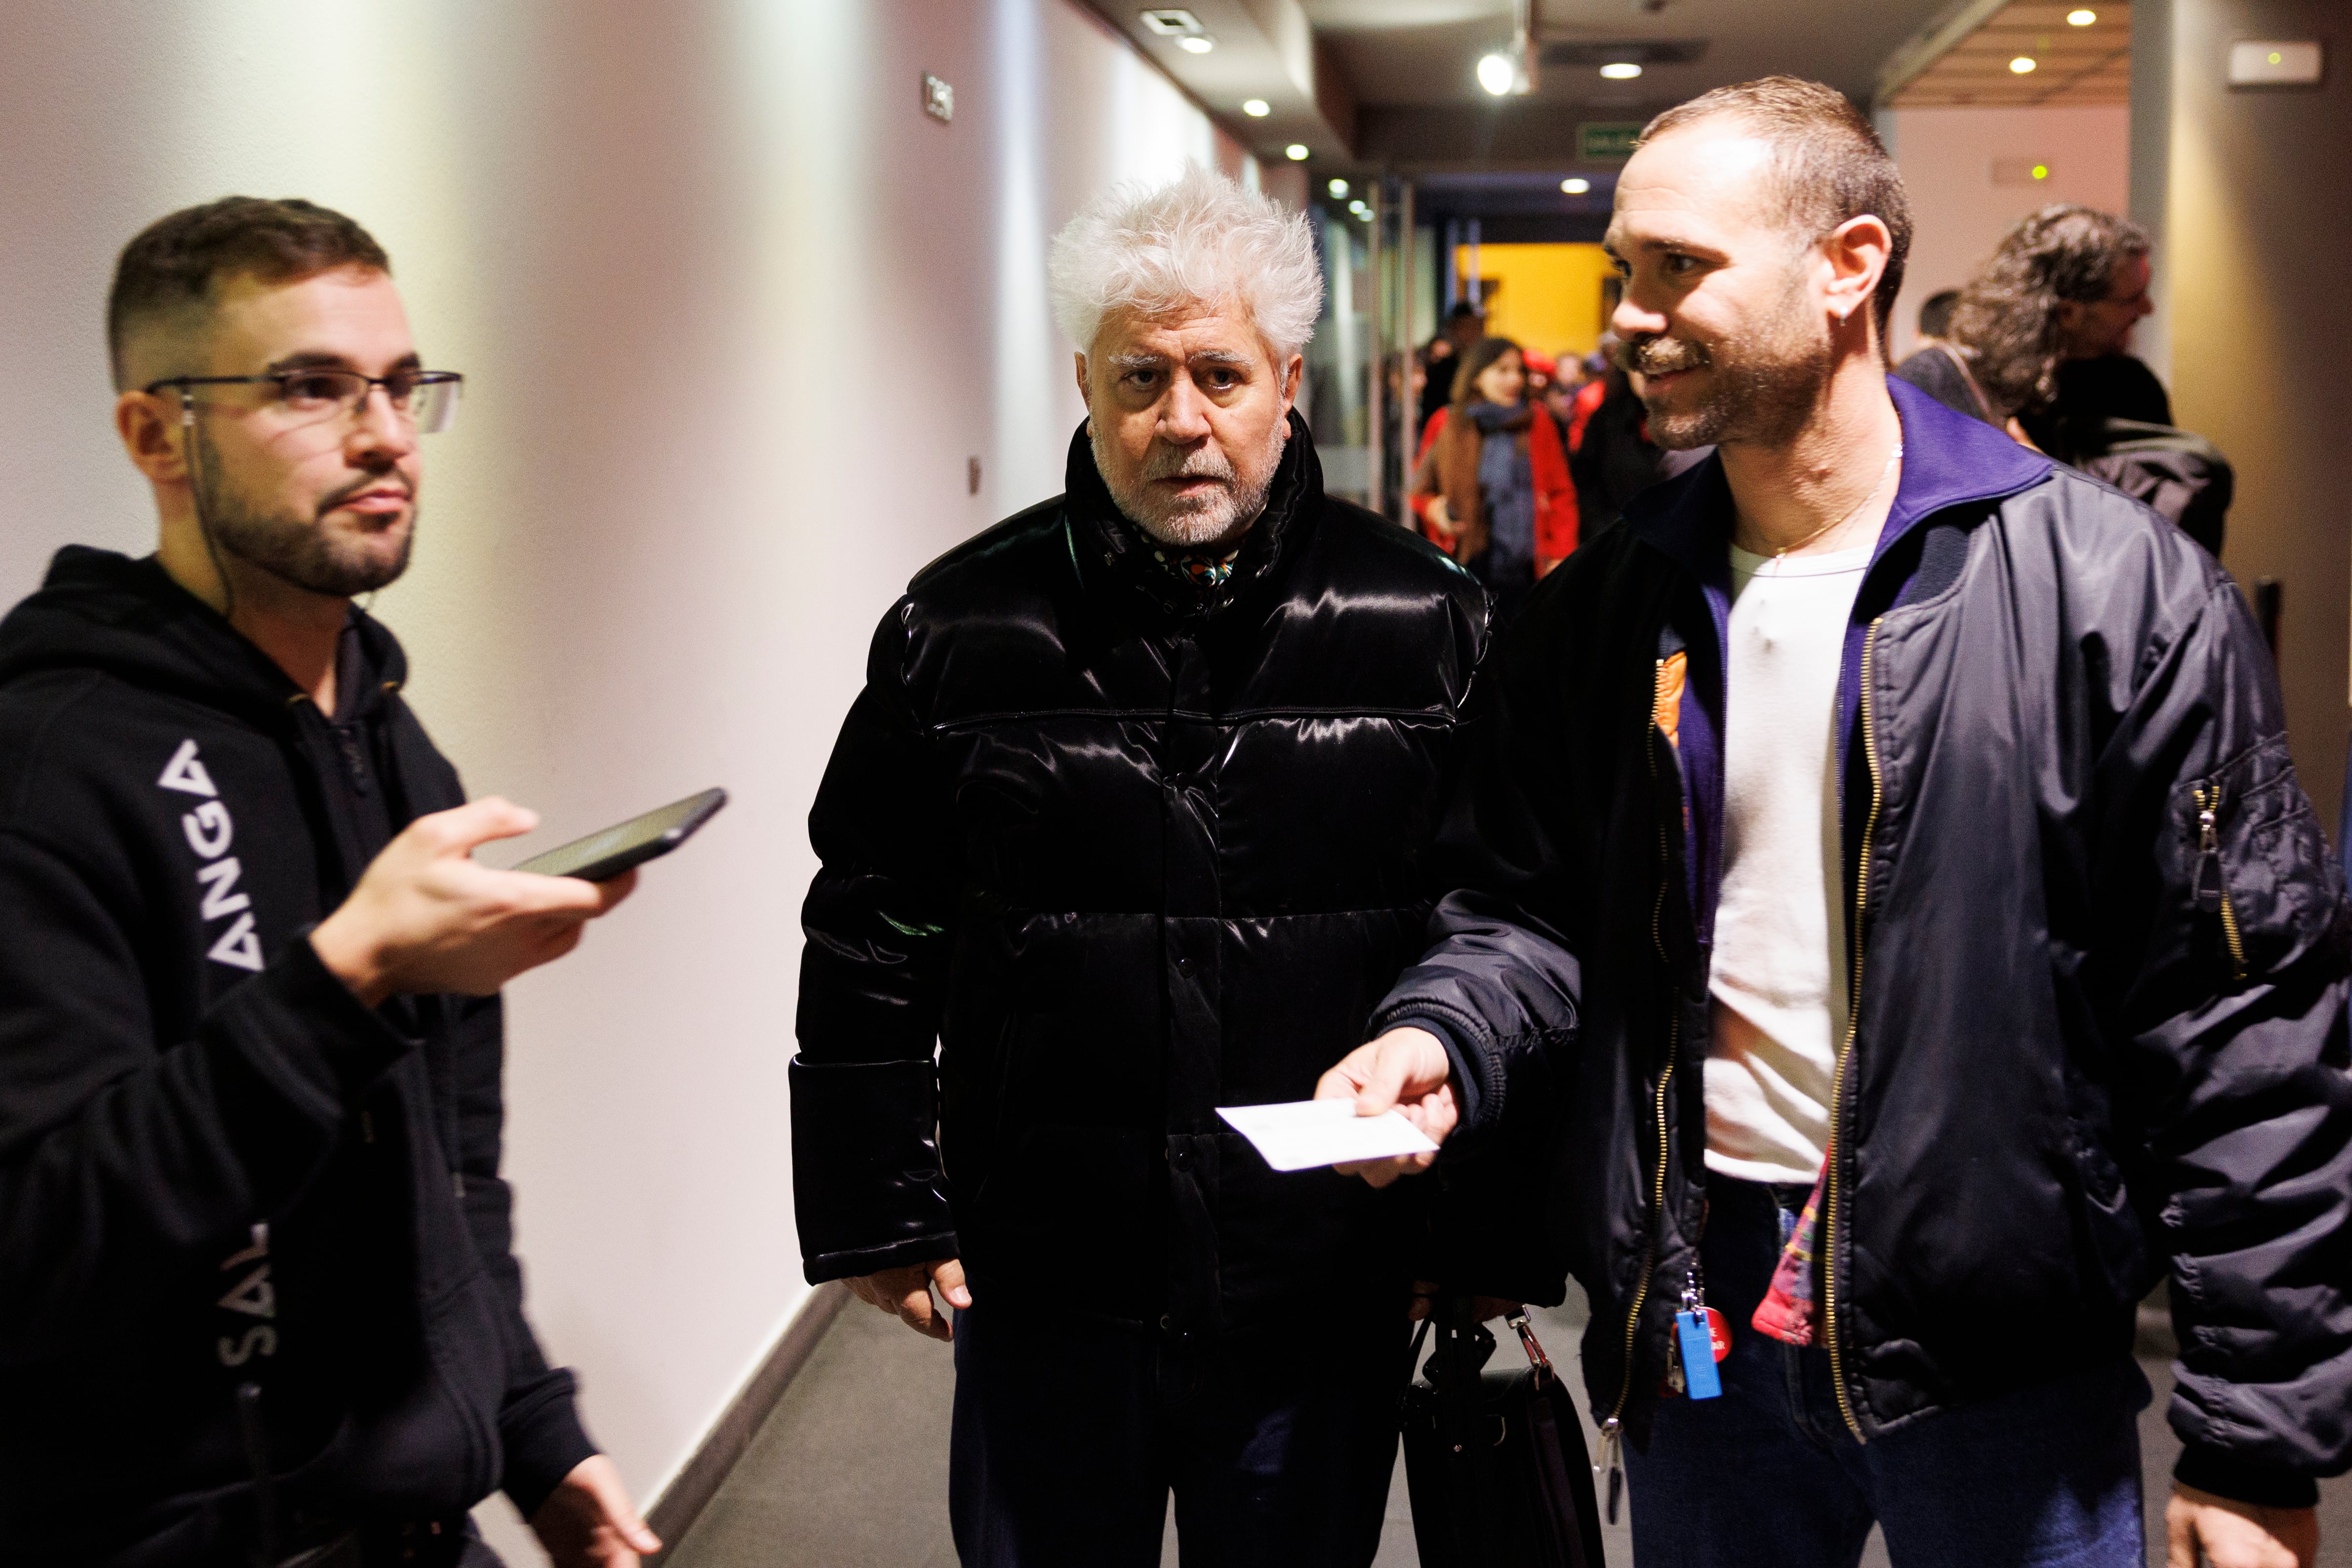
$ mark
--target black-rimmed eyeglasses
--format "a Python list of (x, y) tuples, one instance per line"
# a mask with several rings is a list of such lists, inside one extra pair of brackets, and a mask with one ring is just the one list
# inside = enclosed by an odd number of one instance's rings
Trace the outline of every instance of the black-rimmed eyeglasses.
[(152, 395), (166, 389), (178, 390), (186, 401), (189, 388), (206, 385), (271, 384), (278, 389), (274, 401), (300, 423), (309, 423), (359, 414), (375, 388), (383, 388), (394, 415), (420, 434), (438, 434), (451, 423), (464, 378), (457, 372), (404, 369), (380, 378), (344, 369), (309, 367), (248, 375), (173, 377), (150, 383), (142, 390)]

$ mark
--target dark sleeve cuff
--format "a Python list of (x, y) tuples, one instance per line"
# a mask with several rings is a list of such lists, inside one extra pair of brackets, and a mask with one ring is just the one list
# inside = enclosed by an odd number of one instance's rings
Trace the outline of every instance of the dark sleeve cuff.
[(950, 1231), (910, 1239), (887, 1245), (809, 1255), (804, 1260), (804, 1275), (812, 1285), (872, 1274), (888, 1269), (961, 1257), (957, 1235)]
[(568, 1375), (558, 1373), (528, 1402), (510, 1406), (500, 1415), (500, 1436), (507, 1460), (502, 1489), (527, 1522), (575, 1467), (599, 1451), (584, 1431), (575, 1408), (573, 1382)]
[(1402, 1026), (1421, 1029), (1439, 1038), (1449, 1058), (1459, 1117), (1455, 1137), (1474, 1141), (1495, 1123), (1500, 1096), (1490, 1092), (1484, 1074), (1488, 1064), (1460, 1019), (1443, 1008), (1429, 1002), (1408, 1002), (1377, 1014), (1370, 1031), (1370, 1038)]
[(2193, 1443), (2184, 1448), (2173, 1469), (2175, 1482), (2235, 1502), (2272, 1508), (2312, 1508), (2318, 1502), (2316, 1480), (2310, 1476), (2273, 1467), (2250, 1463), (2215, 1448)]
[(285, 945), (258, 977), (233, 989), (218, 1005), (213, 1018), (260, 1072), (324, 1120), (337, 1119), (415, 1045), (370, 1009), (319, 960), (305, 931)]

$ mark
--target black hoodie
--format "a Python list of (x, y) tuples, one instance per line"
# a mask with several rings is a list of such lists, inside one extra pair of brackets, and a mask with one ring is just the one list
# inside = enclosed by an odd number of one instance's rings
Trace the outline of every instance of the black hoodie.
[(39, 591), (0, 622), (0, 1537), (11, 1560), (121, 1565), (233, 1561), (319, 1522), (453, 1515), (502, 1486), (527, 1516), (593, 1448), (578, 1425), (570, 1375), (548, 1367), (522, 1315), (506, 1185), (499, 1179), (501, 1027), (497, 998), (409, 997), (372, 1011), (320, 965), (307, 938), (393, 831), (416, 816), (464, 803), (460, 783), (399, 695), (406, 663), (387, 630), (356, 612), (342, 642), (339, 707), (331, 722), (268, 659), (150, 560), (68, 547)]

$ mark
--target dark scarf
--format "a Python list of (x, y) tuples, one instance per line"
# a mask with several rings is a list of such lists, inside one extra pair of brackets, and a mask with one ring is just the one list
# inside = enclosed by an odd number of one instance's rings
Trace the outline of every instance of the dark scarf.
[(1066, 505), (1071, 516), (1073, 549), (1087, 552), (1169, 614), (1180, 618), (1219, 615), (1275, 570), (1319, 507), (1323, 494), (1320, 471), (1306, 425), (1295, 412), (1289, 417), (1288, 434), (1262, 513), (1228, 554), (1214, 556), (1170, 546), (1151, 538), (1119, 511), (1097, 471), (1086, 424), (1074, 434), (1067, 464)]

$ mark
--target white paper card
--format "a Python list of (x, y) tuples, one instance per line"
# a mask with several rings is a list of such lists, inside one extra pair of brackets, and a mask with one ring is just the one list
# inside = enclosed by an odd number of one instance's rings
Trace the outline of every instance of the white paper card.
[(1394, 1110), (1377, 1116), (1358, 1116), (1353, 1100), (1342, 1098), (1219, 1108), (1218, 1115), (1249, 1140), (1274, 1169), (1286, 1172), (1347, 1162), (1370, 1160), (1435, 1152), (1437, 1145)]

